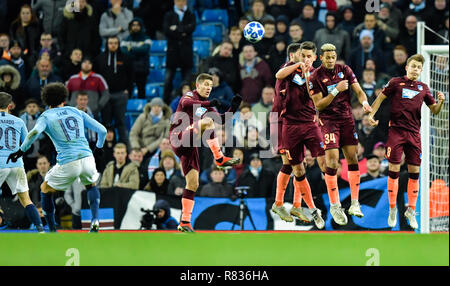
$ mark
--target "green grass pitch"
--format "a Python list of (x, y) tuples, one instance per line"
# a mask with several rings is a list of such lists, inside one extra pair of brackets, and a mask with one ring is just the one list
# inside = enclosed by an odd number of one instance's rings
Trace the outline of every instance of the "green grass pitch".
[(40, 234), (34, 233), (0, 233), (0, 266), (60, 266), (69, 265), (92, 266), (362, 266), (369, 265), (392, 266), (449, 266), (449, 233), (427, 234), (401, 233), (317, 232), (199, 232), (193, 234), (173, 232), (153, 232), (101, 232), (95, 235), (83, 232), (67, 232)]

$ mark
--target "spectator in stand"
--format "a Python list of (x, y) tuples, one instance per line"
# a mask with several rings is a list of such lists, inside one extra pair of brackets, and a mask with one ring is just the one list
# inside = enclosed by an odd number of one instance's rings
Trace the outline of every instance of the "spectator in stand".
[(48, 53), (48, 55), (55, 67), (60, 67), (62, 63), (61, 53), (58, 48), (52, 36), (52, 34), (45, 32), (41, 34), (40, 39), (40, 49), (38, 49), (37, 53), (34, 53), (31, 57), (34, 62), (41, 57), (43, 53)]
[(240, 78), (239, 69), (237, 63), (239, 60), (239, 58), (233, 59), (233, 43), (227, 40), (222, 42), (219, 49), (219, 53), (206, 59), (205, 64), (203, 71), (207, 71), (211, 68), (216, 68), (223, 72), (221, 78), (221, 82), (226, 82), (231, 89), (235, 92), (239, 91), (240, 83)]
[(357, 129), (358, 139), (361, 144), (367, 152), (365, 155), (370, 154), (372, 149), (372, 146), (379, 140), (376, 135), (376, 132), (374, 132), (374, 127), (369, 124), (368, 114), (364, 114), (362, 118), (360, 128)]
[(351, 49), (351, 44), (350, 35), (344, 30), (336, 26), (337, 20), (336, 14), (333, 12), (328, 12), (326, 16), (326, 22), (325, 27), (318, 30), (316, 32), (313, 40), (317, 47), (321, 47), (324, 43), (331, 43), (336, 46), (337, 57), (346, 61), (348, 61), (350, 55)]
[(324, 27), (324, 24), (318, 20), (317, 20), (315, 16), (315, 12), (313, 3), (308, 1), (309, 2), (305, 2), (302, 10), (302, 14), (297, 18), (293, 20), (298, 22), (302, 28), (304, 32), (302, 40), (305, 41), (312, 41), (314, 38), (315, 32)]
[(0, 68), (0, 92), (5, 92), (11, 95), (12, 99), (10, 111), (12, 115), (18, 116), (21, 110), (25, 107), (24, 103), (25, 99), (25, 92), (22, 86), (20, 85), (21, 77), (18, 71), (13, 66), (9, 65), (2, 65)]
[(186, 184), (185, 178), (182, 174), (180, 166), (177, 160), (176, 156), (172, 150), (166, 150), (161, 153), (161, 158), (159, 167), (165, 171), (166, 178), (168, 181), (168, 190), (167, 194), (175, 194), (175, 189), (184, 188)]
[(130, 22), (133, 18), (133, 12), (122, 6), (122, 0), (109, 0), (112, 7), (103, 13), (100, 19), (99, 28), (99, 34), (103, 39), (105, 41), (112, 37), (116, 37), (121, 40), (122, 40), (129, 36), (129, 32), (128, 27)]
[[(433, 5), (431, 9), (431, 16), (427, 21), (428, 24), (431, 29), (437, 32), (445, 28), (445, 21), (446, 13), (448, 16), (448, 7), (447, 0), (433, 0)], [(434, 34), (429, 33), (431, 37), (427, 38), (428, 34), (425, 37), (426, 42), (431, 44), (435, 44), (440, 38), (439, 38)]]
[(71, 76), (77, 74), (81, 71), (81, 63), (83, 58), (83, 54), (81, 50), (77, 48), (76, 48), (74, 49), (73, 49), (70, 55), (69, 59), (63, 60), (60, 72), (61, 77), (64, 82), (68, 81)]
[(66, 7), (67, 1), (65, 0), (37, 0), (32, 2), (32, 7), (34, 11), (37, 15), (42, 15), (42, 21), (43, 31), (52, 35), (56, 36), (59, 32), (63, 18), (63, 12), (65, 5)]
[(410, 2), (406, 10), (404, 10), (403, 14), (403, 18), (405, 18), (409, 15), (415, 15), (419, 22), (420, 21), (426, 21), (428, 22), (430, 18), (436, 16), (431, 14), (432, 12), (432, 8), (429, 4), (433, 3), (430, 1), (428, 4), (426, 0), (410, 0)]
[(275, 37), (275, 48), (270, 52), (269, 57), (267, 61), (270, 67), (272, 74), (273, 75), (277, 74), (276, 73), (280, 68), (286, 61), (286, 52), (287, 42), (286, 38), (280, 35)]
[(69, 6), (65, 7), (63, 14), (64, 16), (58, 36), (58, 43), (63, 54), (63, 55), (68, 56), (74, 49), (78, 49), (82, 51), (83, 55), (91, 57), (95, 57), (99, 54), (101, 45), (101, 39), (99, 33), (98, 22), (97, 22), (94, 8), (84, 0), (79, 0), (79, 12), (70, 9)]
[(293, 15), (295, 10), (293, 11), (291, 6), (288, 2), (288, 0), (272, 0), (267, 2), (270, 2), (268, 3), (267, 12), (276, 19), (280, 16), (284, 16), (288, 18), (288, 21)]
[(251, 5), (251, 9), (247, 12), (246, 16), (249, 22), (250, 21), (257, 21), (261, 23), (263, 23), (268, 20), (270, 20), (275, 21), (274, 17), (266, 12), (265, 9), (265, 4), (263, 0), (254, 0)]
[(351, 0), (351, 5), (353, 9), (354, 15), (353, 17), (356, 24), (357, 23), (358, 24), (363, 22), (364, 21), (364, 17), (368, 12), (366, 8), (366, 1), (360, 0)]
[(202, 187), (198, 195), (204, 197), (231, 197), (233, 194), (233, 187), (225, 181), (225, 174), (224, 170), (216, 166), (210, 172), (211, 181)]
[(290, 21), (289, 19), (290, 18), (285, 15), (281, 15), (276, 18), (276, 36), (282, 36), (286, 42), (289, 41), (289, 33), (288, 29)]
[(269, 146), (269, 142), (264, 138), (265, 130), (259, 129), (255, 126), (251, 124), (248, 128), (247, 138), (243, 140), (243, 147), (245, 156), (248, 157), (250, 154), (258, 152), (259, 153), (260, 151), (267, 150)]
[(373, 146), (373, 154), (377, 156), (380, 162), (380, 172), (384, 174), (385, 175), (387, 175), (388, 170), (388, 166), (389, 164), (387, 159), (385, 155), (386, 155), (386, 146), (382, 141), (378, 142)]
[[(436, 39), (435, 44), (444, 45), (448, 44), (449, 42), (449, 14), (448, 10), (445, 14), (444, 21), (444, 27), (438, 31), (438, 34), (442, 37), (436, 37)], [(444, 40), (445, 38), (446, 40), (446, 41)]]
[(360, 42), (357, 47), (352, 50), (351, 53), (348, 64), (352, 69), (357, 78), (361, 78), (365, 63), (367, 59), (372, 59), (375, 61), (378, 71), (383, 72), (385, 71), (385, 61), (384, 56), (380, 49), (377, 49), (373, 42), (374, 38), (372, 34), (369, 30), (363, 30), (359, 35)]
[(170, 210), (170, 206), (168, 202), (164, 200), (157, 200), (154, 205), (153, 208), (154, 211), (157, 211), (156, 216), (156, 218), (154, 222), (156, 224), (156, 228), (159, 230), (176, 230), (179, 223), (174, 217), (171, 216)]
[(275, 22), (271, 20), (267, 20), (263, 25), (264, 25), (265, 32), (263, 38), (258, 42), (254, 44), (256, 50), (259, 57), (260, 57), (266, 61), (268, 60), (270, 52), (275, 48)]
[(181, 68), (182, 80), (190, 82), (193, 65), (193, 40), (192, 35), (196, 26), (196, 19), (194, 13), (187, 8), (187, 0), (175, 0), (173, 9), (165, 14), (163, 26), (164, 28), (164, 33), (167, 37), (166, 70), (164, 84), (164, 91), (163, 100), (169, 105), (172, 99), (171, 95), (173, 87), (172, 82), (177, 68)]
[(10, 42), (10, 38), (8, 34), (0, 33), (0, 51), (1, 49), (2, 53), (0, 53), (0, 59), (4, 58), (8, 60), (10, 60), (10, 56), (8, 51), (9, 49)]
[(175, 98), (171, 101), (170, 106), (173, 114), (174, 113), (175, 113), (178, 106), (180, 100), (182, 96), (188, 92), (188, 91), (192, 91), (190, 83), (186, 81), (182, 81), (179, 88), (174, 93), (175, 95), (171, 97)]
[(33, 68), (28, 58), (23, 56), (22, 52), (22, 48), (19, 42), (15, 40), (11, 40), (8, 52), (8, 59), (4, 58), (0, 60), (0, 66), (5, 64), (10, 65), (17, 69), (19, 72), (21, 77), (20, 86), (24, 86), (30, 75)]
[(170, 124), (170, 118), (172, 114), (170, 107), (163, 102), (161, 98), (156, 97), (151, 100), (151, 102), (146, 104), (142, 113), (138, 117), (134, 123), (130, 131), (130, 142), (131, 148), (136, 148), (141, 150), (144, 156), (145, 160), (154, 153), (163, 139), (168, 137)]
[(28, 4), (26, 4), (21, 7), (18, 17), (11, 23), (10, 30), (11, 39), (18, 41), (23, 49), (23, 54), (28, 57), (39, 50), (39, 44), (40, 36), (42, 32), (42, 28), (37, 17)]
[(144, 188), (144, 190), (156, 193), (157, 194), (167, 194), (168, 190), (169, 181), (167, 180), (165, 172), (163, 168), (159, 168), (155, 169), (151, 178), (147, 185)]
[(366, 94), (368, 98), (371, 97), (376, 98), (375, 93), (376, 84), (377, 84), (376, 80), (375, 71), (372, 69), (365, 69), (364, 68), (362, 77), (361, 86), (363, 90)]
[[(387, 4), (389, 7), (389, 17), (395, 24), (396, 22), (398, 27), (400, 23), (401, 23), (403, 18), (402, 11), (396, 4), (398, 4), (398, 1), (396, 0), (381, 0), (382, 5), (383, 4)], [(381, 7), (380, 5), (380, 9), (381, 11)]]
[(237, 26), (233, 26), (232, 28), (231, 26), (228, 36), (229, 40), (232, 44), (233, 47), (232, 52), (232, 57), (236, 65), (236, 67), (239, 60), (239, 54), (241, 53), (243, 45), (245, 44), (245, 39), (243, 38), (242, 31)]
[(128, 144), (128, 133), (125, 122), (125, 114), (128, 100), (133, 88), (134, 73), (132, 64), (127, 56), (122, 53), (119, 47), (119, 38), (114, 36), (107, 39), (107, 48), (104, 53), (100, 54), (96, 59), (94, 66), (94, 70), (103, 76), (106, 81), (110, 95), (109, 103), (102, 109), (102, 117), (104, 125), (111, 127), (114, 119), (114, 127), (118, 129), (119, 141)]
[(385, 42), (391, 45), (392, 45), (392, 43), (396, 42), (399, 32), (399, 25), (400, 21), (394, 17), (391, 17), (391, 8), (389, 4), (385, 3), (381, 4), (379, 13), (377, 15), (377, 25), (385, 34), (386, 35)]
[(338, 10), (340, 11), (340, 15), (342, 15), (342, 19), (341, 20), (337, 26), (343, 30), (344, 30), (349, 34), (351, 43), (353, 42), (353, 32), (357, 24), (353, 16), (354, 11), (352, 7), (350, 6), (343, 6)]
[(401, 77), (407, 74), (405, 68), (408, 55), (407, 51), (405, 47), (401, 45), (397, 45), (394, 49), (393, 52), (393, 56), (394, 64), (390, 65), (387, 70), (388, 75), (391, 77)]
[(261, 131), (263, 130), (263, 126), (256, 116), (251, 110), (251, 105), (245, 102), (240, 105), (239, 112), (235, 112), (233, 123), (233, 136), (235, 136), (237, 141), (240, 144), (244, 144), (244, 141), (248, 139), (248, 132), (250, 126), (256, 127), (256, 129)]
[(365, 15), (364, 22), (356, 26), (353, 32), (353, 45), (356, 46), (358, 45), (358, 39), (361, 40), (361, 33), (366, 33), (368, 30), (371, 34), (373, 39), (372, 40), (374, 46), (376, 50), (381, 51), (386, 51), (386, 35), (383, 30), (380, 29), (377, 24), (377, 19), (375, 14), (370, 13)]
[(46, 59), (41, 59), (37, 61), (36, 66), (37, 72), (35, 71), (32, 73), (26, 84), (26, 92), (28, 98), (33, 98), (37, 100), (41, 106), (43, 106), (41, 98), (41, 91), (42, 87), (43, 87), (49, 83), (56, 82), (62, 82), (60, 77), (53, 73), (52, 68), (52, 64), (50, 60)]
[(145, 91), (145, 87), (147, 80), (149, 72), (149, 65), (150, 49), (152, 42), (146, 34), (145, 27), (144, 29), (142, 19), (138, 18), (134, 18), (129, 25), (129, 31), (130, 35), (121, 42), (121, 49), (124, 54), (128, 56), (133, 63), (133, 66), (135, 74), (135, 81), (138, 91), (138, 98), (144, 99), (146, 96)]
[(99, 173), (103, 173), (107, 163), (115, 159), (113, 155), (114, 151), (114, 147), (116, 144), (116, 140), (115, 129), (111, 127), (107, 127), (107, 134), (105, 139), (105, 143), (103, 149), (104, 151), (101, 157), (96, 157), (96, 165)]
[(289, 28), (289, 40), (288, 45), (294, 43), (301, 43), (304, 41), (305, 41), (303, 37), (304, 32), (302, 27), (301, 26), (297, 21), (294, 20), (290, 23)]
[[(161, 159), (162, 152), (166, 151), (167, 150), (171, 150), (171, 146), (168, 138), (163, 138), (159, 145), (159, 147), (155, 152), (152, 157), (151, 157), (146, 160), (144, 158), (144, 162), (143, 164), (148, 167), (147, 168), (148, 173), (147, 180), (152, 177), (152, 175), (155, 169), (159, 167)], [(179, 158), (175, 156), (177, 163), (179, 163)]]
[[(213, 88), (209, 96), (209, 100), (216, 99), (220, 100), (220, 106), (216, 107), (221, 114), (229, 110), (231, 104), (231, 100), (234, 96), (233, 90), (231, 88), (224, 79), (224, 74), (219, 68), (213, 67), (208, 70), (208, 74), (211, 74), (213, 77)], [(224, 70), (227, 71), (229, 70)]]
[(383, 86), (392, 78), (386, 73), (378, 71), (376, 64), (374, 60), (375, 59), (367, 59), (365, 63), (364, 69), (372, 70), (375, 71), (375, 77), (376, 85), (379, 86)]
[(129, 160), (136, 163), (138, 165), (139, 173), (139, 190), (143, 190), (143, 189), (148, 181), (147, 176), (147, 166), (144, 166), (143, 161), (143, 154), (141, 150), (137, 148), (133, 148), (128, 156)]
[[(94, 114), (89, 106), (89, 93), (86, 91), (79, 91), (76, 95), (75, 103), (75, 107), (80, 110), (88, 114), (91, 118), (95, 118)], [(97, 139), (97, 133), (90, 129), (85, 127), (85, 137), (87, 140), (91, 149), (91, 150), (95, 150)]]
[(249, 155), (249, 160), (250, 162), (248, 168), (245, 169), (238, 179), (237, 186), (249, 186), (250, 188), (248, 191), (248, 197), (264, 197), (269, 198), (274, 197), (275, 193), (274, 192), (276, 185), (276, 175), (267, 169), (263, 168), (262, 162), (257, 153)]
[(326, 16), (328, 12), (336, 12), (338, 7), (337, 1), (335, 0), (315, 0), (317, 1), (312, 1), (313, 4), (315, 9), (315, 14), (317, 15), (317, 19), (324, 24), (326, 24)]
[(114, 154), (113, 152), (114, 160), (107, 164), (102, 176), (100, 184), (100, 188), (109, 188), (116, 187), (132, 189), (136, 190), (139, 189), (139, 170), (138, 165), (134, 162), (130, 162), (127, 156), (127, 148), (125, 144), (121, 143), (117, 143), (114, 147)]
[(369, 154), (367, 157), (366, 166), (367, 164), (367, 173), (361, 175), (360, 180), (361, 183), (372, 180), (384, 177), (386, 176), (381, 172), (380, 163), (379, 157), (373, 154)]
[(409, 55), (413, 55), (417, 53), (417, 34), (416, 34), (418, 18), (414, 15), (409, 15), (404, 19), (404, 24), (400, 31), (399, 35), (397, 39), (397, 44), (402, 45), (407, 49), (407, 54)]
[(243, 46), (243, 58), (240, 62), (240, 74), (242, 85), (240, 93), (243, 99), (243, 101), (252, 104), (258, 102), (260, 99), (262, 89), (266, 86), (273, 86), (273, 77), (269, 66), (264, 60), (257, 56), (254, 46), (250, 45)]
[[(243, 31), (246, 25), (250, 22), (246, 16), (241, 16), (243, 17), (239, 18), (238, 25), (239, 28), (242, 34), (243, 34)], [(242, 39), (242, 41), (245, 41), (245, 39)]]
[(36, 161), (34, 167), (37, 169), (32, 169), (27, 172), (27, 178), (29, 190), (30, 198), (39, 210), (40, 213), (42, 209), (40, 193), (41, 193), (41, 185), (44, 181), (46, 175), (50, 169), (50, 163), (47, 157), (43, 155), (39, 155)]
[[(27, 132), (33, 129), (38, 119), (41, 114), (37, 100), (32, 98), (25, 101), (25, 111), (19, 116), (24, 122), (27, 128)], [(26, 152), (23, 157), (24, 165), (25, 170), (31, 170), (36, 164), (37, 159), (39, 155), (40, 144), (42, 144), (42, 139), (44, 138), (44, 134), (41, 134), (38, 140), (34, 141), (31, 148)]]
[(69, 79), (67, 83), (67, 87), (69, 92), (70, 101), (70, 105), (75, 106), (76, 104), (77, 94), (81, 92), (87, 93), (89, 100), (88, 105), (90, 110), (94, 116), (95, 119), (100, 120), (100, 113), (105, 107), (108, 103), (110, 95), (109, 96), (108, 85), (102, 75), (96, 73), (92, 70), (93, 66), (92, 62), (89, 58), (85, 57), (81, 63), (81, 70), (79, 73), (72, 75)]
[(261, 100), (257, 103), (251, 107), (251, 111), (253, 114), (261, 124), (262, 131), (263, 130), (265, 130), (267, 126), (268, 122), (268, 118), (269, 114), (272, 110), (273, 100), (275, 96), (275, 89), (272, 87), (264, 87), (262, 91)]

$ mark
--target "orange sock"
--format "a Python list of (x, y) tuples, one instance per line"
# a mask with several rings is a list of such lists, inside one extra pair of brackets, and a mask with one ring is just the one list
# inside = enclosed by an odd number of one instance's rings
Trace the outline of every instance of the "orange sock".
[(214, 137), (216, 138), (206, 140), (209, 147), (213, 154), (215, 160), (219, 159), (223, 157), (225, 157), (224, 156), (220, 148), (220, 145), (217, 137)]
[(312, 195), (311, 189), (308, 181), (304, 175), (303, 176), (298, 178), (296, 176), (295, 180), (296, 190), (297, 188), (300, 190), (302, 197), (307, 205), (309, 209), (314, 209), (315, 207), (313, 200)]
[(296, 178), (295, 180), (294, 178), (294, 190), (293, 203), (293, 207), (298, 208), (302, 207), (301, 206), (302, 200), (301, 188), (297, 182)]
[[(419, 182), (418, 178), (419, 174), (418, 173), (416, 174), (410, 174), (407, 187), (408, 199), (408, 204), (414, 211), (415, 209), (415, 208), (419, 191)], [(411, 175), (416, 175), (417, 179), (413, 176)], [(413, 177), (415, 178), (410, 178)]]
[(354, 200), (358, 200), (359, 196), (360, 175), (360, 171), (359, 170), (355, 171), (348, 171), (348, 178), (351, 194), (351, 199)]
[(388, 178), (387, 186), (388, 190), (388, 196), (390, 208), (394, 208), (396, 205), (397, 196), (398, 192), (398, 184), (399, 178), (398, 180), (399, 174), (399, 172), (393, 172), (389, 171)]
[(330, 201), (331, 204), (335, 204), (340, 203), (339, 195), (339, 191), (337, 181), (337, 171), (336, 169), (332, 169), (327, 167), (327, 170), (325, 176), (325, 180)]
[(182, 214), (181, 221), (190, 222), (193, 209), (194, 205), (194, 200), (186, 199), (187, 198), (182, 198)]
[(283, 205), (284, 201), (284, 197), (285, 191), (290, 179), (290, 173), (289, 175), (284, 173), (284, 172), (281, 171), (278, 173), (277, 180), (276, 198), (275, 203), (277, 207), (279, 207)]

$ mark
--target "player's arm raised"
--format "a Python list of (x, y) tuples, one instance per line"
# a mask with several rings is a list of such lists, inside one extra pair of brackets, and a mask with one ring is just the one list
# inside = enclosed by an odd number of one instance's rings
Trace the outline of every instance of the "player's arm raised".
[(98, 134), (98, 137), (96, 145), (97, 148), (103, 148), (104, 143), (106, 138), (107, 131), (105, 127), (97, 121), (89, 116), (85, 112), (81, 112), (82, 116), (83, 116), (84, 124), (88, 129), (92, 130)]
[(45, 120), (41, 117), (39, 117), (34, 128), (28, 133), (26, 137), (23, 137), (24, 132), (23, 134), (22, 132), (22, 138), (21, 139), (23, 142), (17, 152), (12, 153), (8, 156), (7, 163), (11, 160), (12, 162), (16, 162), (19, 158), (23, 156), (24, 152), (25, 152), (29, 149), (32, 144), (46, 128), (46, 124)]
[(372, 111), (372, 109), (367, 100), (367, 97), (365, 93), (358, 82), (356, 82), (352, 84), (351, 87), (353, 91), (356, 95), (358, 99), (358, 101), (362, 104), (364, 113), (368, 113)]
[(438, 103), (433, 104), (428, 106), (432, 113), (435, 115), (439, 114), (442, 108), (443, 104), (445, 101), (445, 95), (441, 92), (439, 92), (437, 93), (438, 97)]
[(299, 62), (292, 65), (290, 65), (280, 69), (276, 74), (275, 77), (280, 80), (285, 78), (287, 77), (294, 72), (299, 68), (304, 68), (304, 64), (301, 62)]
[(369, 114), (369, 124), (372, 126), (377, 126), (379, 122), (379, 120), (374, 120), (374, 117), (379, 108), (381, 104), (381, 103), (388, 97), (381, 92), (380, 92), (378, 96), (371, 106), (371, 111)]
[(344, 91), (348, 89), (348, 80), (341, 80), (337, 85), (327, 96), (323, 97), (323, 96), (322, 92), (321, 92), (311, 95), (311, 97), (317, 110), (320, 111), (324, 110), (333, 100), (338, 94), (340, 92)]

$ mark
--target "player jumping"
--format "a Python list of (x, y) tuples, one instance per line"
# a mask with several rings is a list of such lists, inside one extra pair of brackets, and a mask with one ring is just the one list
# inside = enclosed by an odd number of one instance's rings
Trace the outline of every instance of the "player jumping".
[[(288, 46), (287, 51), (290, 61), (281, 69), (276, 74), (277, 80), (286, 80), (285, 93), (281, 94), (282, 104), (282, 145), (284, 149), (284, 158), (288, 160), (289, 164), (288, 166), (292, 166), (295, 178), (294, 183), (295, 188), (294, 193), (293, 207), (289, 213), (300, 218), (301, 198), (303, 198), (308, 207), (311, 211), (316, 226), (321, 230), (324, 226), (324, 222), (321, 216), (321, 211), (315, 207), (312, 197), (311, 189), (305, 174), (305, 168), (303, 164), (305, 145), (311, 152), (313, 157), (318, 157), (319, 166), (324, 169), (324, 154), (321, 132), (315, 120), (316, 111), (308, 91), (309, 77), (312, 68), (312, 64), (316, 58), (316, 48), (314, 43), (310, 42), (305, 42), (301, 44), (295, 43)], [(277, 186), (276, 200), (272, 207), (272, 211), (280, 216), (283, 220), (292, 221), (292, 219), (283, 206), (283, 200), (285, 187)]]
[(378, 120), (373, 119), (382, 102), (388, 97), (391, 102), (390, 117), (388, 139), (386, 145), (386, 156), (389, 162), (388, 181), (388, 196), (390, 208), (388, 219), (388, 226), (395, 227), (397, 220), (397, 209), (396, 205), (401, 158), (404, 151), (408, 168), (409, 178), (407, 187), (408, 201), (408, 207), (404, 215), (409, 221), (409, 225), (414, 229), (418, 229), (418, 224), (416, 218), (415, 208), (419, 190), (419, 175), (421, 160), (421, 139), (420, 135), (421, 117), (421, 108), (424, 101), (433, 114), (437, 115), (440, 111), (445, 100), (445, 95), (441, 92), (437, 92), (438, 100), (438, 104), (434, 99), (428, 86), (418, 80), (424, 64), (425, 60), (423, 56), (419, 54), (415, 54), (408, 59), (406, 66), (406, 76), (393, 78), (387, 84), (372, 105), (372, 111), (369, 115), (369, 121), (372, 126), (378, 125)]
[(321, 52), (320, 59), (322, 64), (311, 76), (311, 95), (315, 106), (319, 112), (319, 124), (321, 128), (324, 140), (324, 144), (326, 165), (325, 180), (331, 205), (330, 212), (335, 222), (340, 225), (347, 225), (347, 218), (340, 203), (338, 186), (337, 181), (337, 174), (339, 155), (339, 148), (341, 148), (347, 161), (349, 170), (348, 174), (351, 193), (351, 205), (348, 211), (349, 214), (359, 217), (363, 217), (360, 207), (359, 200), (359, 193), (360, 175), (357, 154), (357, 148), (358, 140), (351, 106), (349, 84), (363, 107), (364, 112), (370, 112), (371, 108), (367, 101), (367, 97), (358, 82), (351, 68), (346, 65), (336, 64), (337, 57), (336, 48), (333, 44), (324, 44), (321, 48)]
[(35, 226), (39, 233), (43, 233), (44, 231), (39, 213), (29, 196), (29, 191), (27, 179), (22, 159), (9, 163), (7, 159), (9, 155), (19, 149), (20, 142), (23, 142), (28, 133), (25, 124), (23, 120), (8, 113), (12, 98), (10, 94), (4, 92), (0, 92), (0, 186), (6, 181), (13, 195), (17, 194), (20, 202), (24, 208), (29, 219)]
[(90, 232), (98, 232), (99, 227), (98, 212), (100, 200), (100, 194), (96, 186), (96, 182), (99, 177), (96, 167), (94, 156), (85, 137), (85, 127), (98, 133), (98, 139), (96, 145), (96, 153), (101, 152), (107, 132), (105, 127), (84, 112), (72, 107), (64, 106), (66, 100), (68, 96), (68, 89), (61, 83), (51, 83), (44, 87), (41, 94), (43, 102), (48, 105), (49, 109), (42, 113), (38, 119), (35, 126), (29, 133), (19, 150), (8, 157), (8, 161), (16, 162), (38, 137), (44, 130), (51, 139), (57, 151), (57, 163), (46, 175), (44, 181), (41, 185), (41, 198), (44, 215), (51, 232), (56, 232), (56, 224), (54, 214), (55, 208), (52, 196), (54, 192), (67, 190), (78, 177), (86, 188), (88, 201), (92, 215)]
[[(220, 115), (212, 108), (221, 104), (216, 98), (210, 101), (207, 100), (213, 87), (212, 82), (212, 76), (208, 74), (202, 73), (196, 77), (196, 89), (191, 92), (187, 92), (180, 100), (169, 131), (169, 136), (172, 147), (176, 155), (180, 158), (182, 169), (186, 179), (186, 185), (182, 197), (182, 215), (180, 224), (178, 230), (184, 232), (194, 232), (190, 222), (192, 212), (194, 205), (194, 196), (199, 184), (199, 159), (198, 148), (194, 146), (194, 142), (195, 138), (201, 138), (204, 132), (208, 131), (210, 137), (206, 141), (213, 154), (217, 166), (222, 167), (231, 166), (240, 162), (239, 158), (233, 158), (225, 157), (220, 148), (219, 142), (214, 133), (215, 126), (212, 118), (208, 117), (208, 112), (221, 117), (224, 123), (224, 114)], [(243, 99), (237, 95), (232, 98), (231, 106), (229, 111), (235, 112)]]

